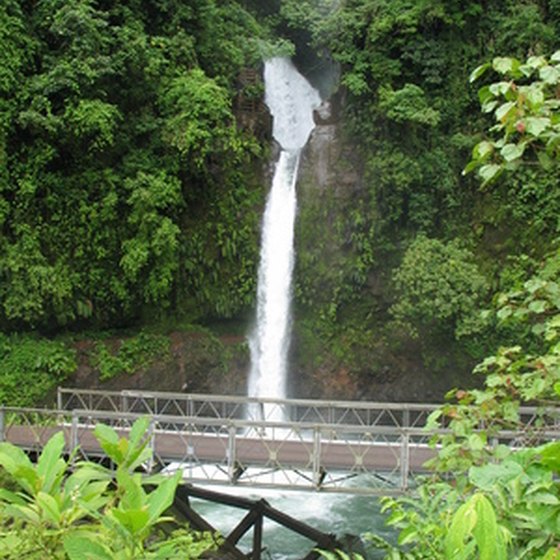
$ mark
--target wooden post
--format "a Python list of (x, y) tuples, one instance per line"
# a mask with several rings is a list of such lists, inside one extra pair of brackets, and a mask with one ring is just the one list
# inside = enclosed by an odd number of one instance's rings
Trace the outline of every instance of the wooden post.
[(262, 546), (263, 524), (263, 516), (261, 512), (255, 520), (253, 528), (253, 541), (252, 560), (260, 560), (261, 556)]
[(6, 441), (5, 440), (5, 410), (4, 405), (0, 405), (0, 442)]

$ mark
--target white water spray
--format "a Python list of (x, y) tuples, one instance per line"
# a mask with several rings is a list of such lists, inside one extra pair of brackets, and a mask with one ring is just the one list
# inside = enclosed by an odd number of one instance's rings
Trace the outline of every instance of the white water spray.
[[(296, 195), (295, 188), (301, 151), (314, 127), (313, 112), (321, 103), (320, 95), (295, 68), (288, 58), (273, 58), (265, 63), (265, 100), (273, 117), (273, 135), (281, 147), (280, 157), (276, 165), (270, 193), (267, 202), (263, 219), (260, 263), (258, 277), (257, 312), (257, 325), (250, 339), (251, 358), (252, 362), (249, 380), (249, 397), (286, 398), (287, 361), (290, 338), (290, 309), (292, 274), (294, 262), (294, 224), (296, 212)], [(284, 420), (279, 407), (274, 407), (269, 414), (265, 409), (262, 414), (266, 420)]]

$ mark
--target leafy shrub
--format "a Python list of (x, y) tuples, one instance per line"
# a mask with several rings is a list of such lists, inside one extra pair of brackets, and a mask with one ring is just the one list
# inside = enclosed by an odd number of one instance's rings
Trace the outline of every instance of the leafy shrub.
[[(557, 558), (560, 535), (560, 487), (557, 481), (560, 470), (560, 443), (546, 443), (552, 415), (554, 419), (560, 395), (560, 254), (556, 251), (547, 257), (540, 268), (518, 288), (497, 297), (494, 313), (498, 323), (520, 323), (528, 326), (532, 336), (540, 340), (531, 353), (519, 345), (500, 349), (477, 365), (474, 372), (486, 376), (483, 389), (453, 390), (449, 396), (450, 401), (431, 414), (426, 427), (446, 430), (433, 437), (432, 444), (439, 446), (438, 456), (430, 463), (435, 472), (433, 478), (422, 482), (414, 498), (385, 500), (386, 511), (392, 512), (388, 521), (400, 530), (397, 547), (373, 537), (375, 544), (389, 551), (391, 559), (420, 558), (443, 558), (456, 560), (522, 558), (551, 560)], [(496, 440), (504, 429), (516, 434), (523, 448), (515, 450)], [(529, 430), (523, 425), (521, 407), (528, 404), (537, 405), (537, 416)]]
[[(9, 443), (0, 443), (0, 466), (8, 471), (18, 492), (3, 490), (0, 494), (0, 559), (27, 558), (31, 560), (55, 559), (64, 560), (131, 560), (135, 559), (170, 560), (177, 558), (197, 558), (205, 551), (215, 546), (212, 535), (192, 532), (165, 515), (171, 505), (182, 473), (178, 470), (175, 475), (144, 478), (134, 470), (151, 458), (147, 434), (150, 419), (144, 418), (134, 422), (128, 438), (120, 437), (110, 426), (96, 425), (95, 435), (104, 451), (116, 467), (116, 473), (95, 463), (81, 462), (74, 465), (70, 474), (70, 460), (65, 459), (65, 442), (63, 433), (59, 432), (52, 437), (44, 448), (36, 464), (32, 463), (23, 451)], [(172, 533), (159, 531), (159, 526), (164, 522), (172, 522)]]
[(37, 405), (47, 394), (76, 369), (77, 365), (75, 351), (68, 347), (64, 342), (34, 337), (27, 335), (14, 335), (8, 336), (0, 333), (0, 403), (11, 406), (30, 406)]
[(396, 122), (401, 123), (412, 123), (430, 126), (434, 126), (438, 124), (440, 117), (439, 113), (429, 106), (424, 91), (418, 86), (413, 84), (407, 83), (402, 89), (395, 91), (388, 87), (383, 87), (379, 89), (380, 103), (380, 108), (386, 113), (387, 117)]
[(101, 380), (107, 380), (124, 373), (130, 374), (148, 365), (158, 359), (162, 359), (169, 351), (170, 341), (168, 337), (154, 334), (140, 333), (140, 334), (122, 341), (115, 353), (111, 352), (106, 344), (100, 341), (96, 345), (93, 360), (94, 365), (99, 369)]
[(447, 243), (419, 235), (410, 245), (393, 277), (398, 298), (390, 310), (396, 320), (406, 326), (415, 335), (421, 329), (451, 330), (457, 338), (477, 331), (480, 327), (477, 318), (478, 307), (488, 289), (488, 283), (475, 264), (473, 254), (456, 242)]

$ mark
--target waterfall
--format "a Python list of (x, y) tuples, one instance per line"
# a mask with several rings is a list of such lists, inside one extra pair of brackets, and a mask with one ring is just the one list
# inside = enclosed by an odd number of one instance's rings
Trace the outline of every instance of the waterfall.
[[(272, 58), (265, 63), (265, 100), (273, 117), (273, 135), (281, 148), (263, 218), (257, 299), (257, 320), (255, 329), (249, 339), (251, 354), (251, 367), (248, 392), (250, 397), (286, 398), (287, 363), (290, 338), (290, 311), (292, 274), (294, 262), (294, 224), (296, 212), (296, 193), (295, 188), (301, 151), (314, 127), (313, 112), (321, 103), (319, 94), (296, 69), (288, 58)], [(270, 420), (283, 420), (283, 414), (277, 407), (270, 411), (261, 411), (253, 413)]]

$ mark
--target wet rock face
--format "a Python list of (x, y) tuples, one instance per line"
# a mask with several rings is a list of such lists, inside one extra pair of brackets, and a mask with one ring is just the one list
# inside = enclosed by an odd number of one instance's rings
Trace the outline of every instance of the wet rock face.
[[(169, 336), (169, 352), (144, 365), (130, 374), (124, 373), (104, 381), (100, 377), (100, 371), (94, 360), (96, 340), (85, 340), (75, 344), (79, 363), (77, 371), (65, 381), (64, 386), (118, 391), (125, 389), (159, 391), (244, 395), (246, 391), (246, 377), (249, 366), (249, 356), (244, 337), (236, 336), (216, 336), (204, 333), (182, 332), (171, 332)], [(113, 354), (122, 339), (105, 340)]]
[(324, 101), (314, 113), (315, 126), (305, 150), (301, 166), (299, 186), (304, 200), (308, 190), (323, 192), (329, 190), (335, 197), (350, 197), (353, 192), (362, 188), (362, 164), (357, 153), (357, 148), (353, 143), (351, 138), (346, 138), (343, 132), (341, 113), (341, 95), (336, 95), (330, 100)]
[(332, 124), (336, 124), (336, 119), (333, 113), (333, 109), (331, 101), (327, 100), (323, 101), (320, 107), (314, 111), (314, 120), (316, 126), (322, 126)]

